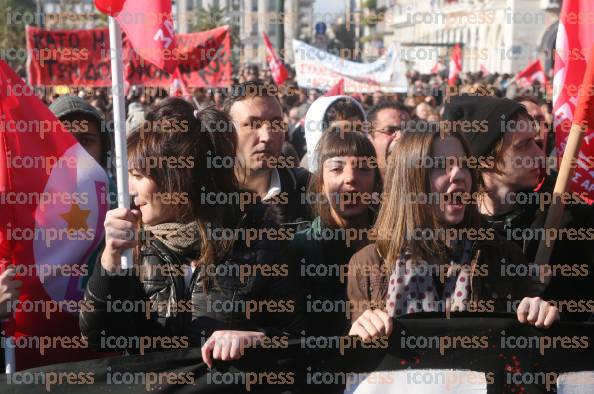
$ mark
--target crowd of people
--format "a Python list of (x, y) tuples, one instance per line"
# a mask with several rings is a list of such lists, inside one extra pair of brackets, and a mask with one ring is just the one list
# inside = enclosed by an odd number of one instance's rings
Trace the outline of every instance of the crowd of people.
[[(80, 330), (97, 351), (137, 353), (138, 347), (114, 348), (104, 337), (186, 337), (186, 345), (200, 347), (205, 364), (241, 358), (245, 349), (269, 337), (356, 335), (367, 341), (392, 334), (393, 319), (412, 313), (469, 311), (513, 313), (520, 322), (546, 328), (559, 319), (588, 321), (594, 309), (566, 307), (594, 297), (590, 270), (594, 259), (592, 239), (557, 239), (549, 266), (565, 264), (586, 267), (584, 276), (551, 275), (542, 280), (541, 269), (532, 270), (540, 238), (533, 234), (544, 225), (546, 210), (539, 209), (538, 195), (552, 192), (556, 168), (544, 168), (545, 157), (555, 155), (550, 104), (545, 87), (518, 88), (511, 75), (465, 74), (453, 94), (443, 75), (409, 73), (409, 94), (353, 94), (327, 97), (319, 90), (298, 88), (293, 74), (283, 90), (275, 89), (269, 73), (250, 65), (243, 68), (230, 89), (195, 89), (191, 98), (169, 97), (167, 90), (131, 88), (128, 98), (127, 147), (132, 208), (111, 208), (106, 215), (104, 247), (90, 272), (85, 297), (95, 308), (80, 313)], [(113, 178), (112, 138), (104, 120), (111, 119), (111, 103), (106, 89), (82, 90), (67, 96), (43, 98), (64, 125), (87, 119), (89, 127), (71, 130), (81, 144)], [(561, 225), (565, 228), (588, 228), (593, 222), (593, 209), (585, 203), (567, 205)], [(19, 297), (19, 284), (8, 269), (0, 278), (0, 304)], [(192, 166), (147, 166), (150, 157), (192, 158)], [(119, 311), (109, 305), (117, 300), (146, 305), (149, 310)], [(122, 252), (134, 249), (134, 269), (121, 267)], [(528, 267), (530, 274), (510, 274), (509, 267)]]

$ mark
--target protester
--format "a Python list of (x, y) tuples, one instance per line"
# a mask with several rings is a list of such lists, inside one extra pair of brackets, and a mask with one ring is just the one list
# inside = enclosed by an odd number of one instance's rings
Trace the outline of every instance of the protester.
[[(96, 108), (90, 105), (78, 96), (61, 96), (48, 107), (63, 124), (65, 128), (71, 132), (82, 146), (106, 171), (109, 183), (109, 192), (101, 194), (107, 198), (107, 205), (111, 208), (117, 207), (117, 191), (116, 182), (113, 171), (113, 162), (112, 141), (103, 116)], [(93, 271), (95, 262), (103, 246), (103, 238), (96, 248), (87, 259), (87, 263), (88, 273)], [(83, 289), (89, 276), (85, 276), (83, 283)], [(95, 96), (97, 100), (101, 100), (100, 96)]]
[[(296, 234), (292, 245), (296, 250), (295, 254), (300, 262), (308, 304), (323, 303), (329, 300), (335, 305), (345, 304), (346, 298), (346, 284), (340, 275), (346, 274), (349, 260), (353, 254), (368, 243), (368, 230), (373, 224), (381, 191), (381, 180), (373, 147), (367, 138), (361, 133), (349, 131), (345, 127), (333, 126), (322, 135), (317, 148), (318, 170), (314, 173), (308, 195), (312, 203), (316, 217), (310, 225)], [(332, 312), (325, 310), (310, 310), (307, 327), (307, 335), (326, 336), (347, 334), (347, 314), (339, 308)], [(334, 272), (337, 274), (324, 276), (306, 275), (310, 272), (320, 272), (315, 268), (321, 265), (325, 266), (323, 272)]]
[(293, 147), (296, 151), (298, 155), (300, 161), (306, 153), (306, 143), (303, 128), (304, 119), (307, 112), (307, 108), (303, 106), (295, 106), (290, 109), (288, 113), (288, 117), (289, 131), (287, 136), (287, 140)]
[(535, 121), (538, 126), (538, 132), (536, 140), (537, 143), (541, 148), (545, 154), (545, 156), (549, 156), (554, 145), (554, 134), (550, 132), (550, 126), (543, 112), (539, 101), (534, 96), (517, 96), (514, 100), (524, 106), (527, 112)]
[[(80, 313), (81, 332), (88, 337), (90, 345), (101, 350), (126, 350), (133, 353), (145, 351), (139, 341), (132, 340), (111, 342), (109, 338), (156, 338), (166, 336), (173, 339), (171, 343), (151, 342), (145, 350), (162, 350), (202, 345), (203, 360), (211, 367), (213, 359), (229, 360), (239, 358), (246, 347), (256, 345), (265, 335), (286, 336), (298, 331), (299, 312), (297, 306), (299, 290), (294, 284), (284, 241), (270, 241), (266, 235), (252, 239), (247, 238), (248, 230), (277, 229), (275, 207), (256, 203), (242, 207), (234, 197), (240, 194), (233, 167), (208, 167), (208, 152), (225, 157), (233, 157), (237, 143), (235, 132), (227, 116), (213, 109), (198, 112), (185, 100), (170, 97), (147, 113), (147, 122), (128, 136), (128, 156), (130, 176), (130, 191), (137, 209), (118, 208), (108, 212), (105, 221), (106, 247), (88, 284), (85, 296), (95, 307)], [(244, 265), (252, 268), (257, 265), (287, 267), (286, 274), (265, 276), (256, 270), (243, 270)], [(263, 299), (275, 300), (278, 305), (273, 311), (265, 307), (249, 312), (240, 305)], [(134, 269), (122, 269), (121, 264), (122, 251), (135, 247)], [(117, 307), (121, 301), (128, 301), (136, 305), (133, 311)], [(229, 311), (220, 306), (230, 299), (238, 306)], [(154, 160), (166, 160), (168, 164), (153, 166)], [(138, 229), (143, 235), (138, 242), (134, 234)], [(217, 204), (213, 203), (208, 196), (216, 196)], [(170, 158), (181, 160), (174, 166)], [(252, 272), (240, 278), (240, 272)], [(113, 344), (127, 344), (117, 349)]]
[(286, 125), (283, 121), (282, 108), (276, 95), (274, 86), (255, 81), (234, 86), (225, 102), (224, 109), (234, 122), (238, 136), (236, 168), (236, 174), (242, 188), (255, 192), (262, 198), (263, 202), (277, 206), (281, 213), (283, 223), (287, 225), (297, 225), (301, 222), (311, 220), (311, 214), (308, 206), (302, 197), (305, 193), (310, 174), (288, 156), (282, 156), (282, 148), (285, 141)]
[[(392, 318), (416, 312), (463, 311), (510, 312), (509, 303), (519, 302), (516, 315), (520, 322), (528, 322), (539, 327), (549, 327), (558, 316), (557, 309), (538, 297), (542, 287), (531, 277), (501, 277), (500, 266), (509, 262), (520, 263), (525, 261), (519, 249), (482, 226), (476, 206), (463, 201), (463, 196), (477, 192), (475, 172), (462, 163), (471, 153), (461, 133), (445, 133), (442, 139), (436, 126), (433, 132), (427, 131), (407, 130), (391, 155), (385, 182), (385, 197), (375, 225), (377, 242), (364, 248), (353, 256), (349, 264), (348, 293), (353, 313), (350, 334), (367, 339), (381, 335), (389, 335), (392, 328)], [(420, 236), (428, 231), (434, 236)], [(447, 166), (443, 165), (448, 158), (452, 160)]]
[(108, 166), (109, 154), (112, 146), (110, 135), (105, 128), (105, 122), (103, 116), (96, 108), (89, 104), (84, 100), (76, 96), (60, 96), (48, 107), (69, 131), (75, 136), (78, 141), (93, 158), (105, 168)]
[(302, 159), (301, 166), (307, 168), (311, 171), (317, 171), (316, 165), (317, 161), (315, 154), (317, 143), (325, 129), (340, 122), (346, 122), (351, 127), (353, 131), (365, 131), (364, 127), (366, 118), (364, 109), (359, 102), (348, 96), (327, 96), (318, 98), (310, 107), (305, 117), (304, 131), (307, 151), (306, 155)]
[(430, 121), (429, 117), (436, 115), (436, 114), (435, 110), (431, 107), (431, 105), (426, 102), (421, 102), (416, 106), (415, 110), (415, 114), (417, 118), (422, 120), (429, 121)]
[(240, 83), (257, 81), (260, 79), (258, 66), (254, 64), (246, 64), (240, 74)]
[(407, 108), (400, 104), (395, 102), (389, 102), (385, 101), (371, 108), (368, 112), (367, 116), (370, 127), (370, 137), (376, 152), (378, 163), (382, 176), (385, 176), (387, 151), (390, 144), (393, 140), (398, 140), (402, 135), (402, 130), (404, 130), (410, 120), (410, 115)]
[[(539, 144), (543, 141), (539, 134), (537, 124), (521, 104), (511, 100), (491, 97), (479, 97), (462, 96), (453, 98), (446, 107), (444, 116), (452, 121), (466, 121), (485, 120), (486, 133), (467, 133), (474, 156), (492, 158), (492, 166), (479, 169), (481, 196), (478, 202), (478, 208), (485, 219), (504, 237), (520, 246), (532, 267), (531, 272), (535, 271), (534, 261), (540, 240), (551, 235), (539, 235), (543, 230), (546, 217), (553, 195), (556, 173), (547, 175), (545, 171), (545, 156)], [(589, 273), (594, 265), (594, 241), (585, 237), (574, 238), (561, 236), (556, 241), (548, 264), (552, 267), (567, 264), (579, 268), (581, 274), (568, 276), (559, 274), (545, 279), (550, 282), (543, 296), (552, 300), (576, 302), (593, 298), (594, 294)], [(578, 194), (573, 196), (566, 205), (558, 229), (552, 232), (560, 235), (569, 230), (577, 232), (590, 228), (594, 222), (594, 211)], [(580, 320), (589, 318), (591, 311), (575, 308), (574, 312), (562, 311), (564, 319)]]

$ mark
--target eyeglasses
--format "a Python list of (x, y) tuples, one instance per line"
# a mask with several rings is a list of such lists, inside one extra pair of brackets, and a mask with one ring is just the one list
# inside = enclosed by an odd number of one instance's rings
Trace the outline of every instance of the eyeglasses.
[(395, 125), (391, 125), (383, 128), (382, 129), (374, 130), (374, 132), (378, 132), (383, 134), (391, 136), (402, 130), (401, 126)]

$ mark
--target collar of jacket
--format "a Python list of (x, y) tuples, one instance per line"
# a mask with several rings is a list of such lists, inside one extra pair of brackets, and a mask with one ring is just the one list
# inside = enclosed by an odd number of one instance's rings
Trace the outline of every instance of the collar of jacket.
[(152, 239), (149, 244), (156, 252), (162, 260), (170, 264), (175, 265), (181, 265), (184, 263), (189, 263), (193, 260), (199, 256), (193, 256), (181, 254), (174, 251), (169, 248), (164, 244), (160, 241), (156, 239)]
[[(328, 228), (321, 222), (321, 218), (320, 216), (316, 216), (314, 220), (310, 224), (312, 236), (317, 237), (321, 236), (321, 233), (324, 228)], [(375, 222), (376, 217), (378, 212), (376, 208), (377, 207), (371, 206), (368, 208), (370, 213), (371, 219), (371, 225), (368, 227), (371, 228)], [(340, 228), (336, 228), (337, 231)]]

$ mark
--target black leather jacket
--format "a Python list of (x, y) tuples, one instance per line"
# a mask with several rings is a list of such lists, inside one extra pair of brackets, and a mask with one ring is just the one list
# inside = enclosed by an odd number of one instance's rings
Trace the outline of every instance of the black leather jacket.
[[(287, 242), (278, 240), (269, 234), (249, 243), (237, 238), (232, 251), (225, 260), (212, 265), (208, 273), (205, 267), (195, 269), (187, 286), (182, 265), (188, 264), (191, 259), (173, 252), (159, 241), (153, 239), (141, 248), (139, 265), (122, 275), (110, 275), (103, 270), (99, 261), (87, 287), (84, 298), (93, 304), (93, 310), (83, 310), (80, 314), (80, 326), (82, 334), (88, 337), (90, 346), (103, 351), (126, 350), (133, 353), (139, 351), (140, 337), (150, 337), (151, 346), (143, 351), (169, 349), (191, 346), (200, 346), (216, 330), (239, 330), (262, 331), (268, 336), (288, 337), (299, 333), (302, 327), (302, 320), (298, 279), (293, 272), (296, 266), (287, 248)], [(259, 204), (254, 207), (244, 216), (239, 229), (278, 229), (276, 207)], [(156, 338), (172, 337), (168, 345)]]

